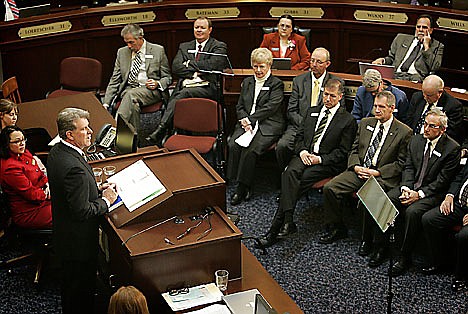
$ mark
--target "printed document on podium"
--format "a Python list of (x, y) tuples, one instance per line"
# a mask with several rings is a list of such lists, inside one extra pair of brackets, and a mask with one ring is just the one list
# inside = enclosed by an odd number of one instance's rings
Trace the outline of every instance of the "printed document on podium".
[(166, 189), (162, 183), (157, 178), (150, 168), (145, 164), (143, 160), (139, 160), (115, 174), (106, 181), (116, 184), (118, 194), (129, 211), (131, 212), (158, 196), (164, 193)]

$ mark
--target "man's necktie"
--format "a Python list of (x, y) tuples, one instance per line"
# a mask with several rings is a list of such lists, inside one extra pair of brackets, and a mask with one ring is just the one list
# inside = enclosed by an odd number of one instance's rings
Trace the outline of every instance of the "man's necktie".
[(421, 130), (423, 127), (425, 120), (425, 118), (427, 114), (431, 109), (432, 108), (432, 104), (428, 104), (428, 106), (424, 112), (422, 114), (414, 131), (414, 134), (420, 134)]
[(411, 65), (415, 60), (418, 55), (418, 54), (421, 49), (422, 44), (418, 42), (406, 60), (401, 66), (401, 71), (404, 72), (408, 72), (409, 69)]
[(200, 53), (202, 50), (202, 45), (200, 44), (199, 43), (197, 52), (196, 56), (195, 61), (199, 61), (200, 55), (201, 55)]
[(317, 105), (318, 98), (320, 91), (320, 85), (318, 80), (315, 80), (314, 83), (313, 90), (312, 88), (311, 106), (312, 107)]
[(138, 86), (138, 82), (137, 79), (140, 69), (140, 67), (142, 63), (142, 61), (140, 57), (141, 52), (139, 50), (135, 55), (132, 61), (131, 69), (128, 78), (128, 82), (132, 87), (136, 87)]
[(468, 185), (465, 185), (465, 186), (462, 192), (461, 193), (460, 199), (459, 200), (461, 205), (463, 206), (467, 206), (468, 198)]
[(19, 17), (19, 10), (16, 4), (16, 1), (14, 0), (7, 0), (7, 2), (13, 15), (14, 19), (18, 19)]
[(313, 145), (317, 142), (320, 137), (325, 129), (325, 127), (327, 123), (330, 112), (328, 108), (324, 111), (324, 115), (321, 120), (315, 132), (312, 144)]
[(382, 123), (377, 134), (374, 138), (366, 153), (363, 166), (369, 169), (372, 165), (372, 161), (381, 141), (382, 140), (384, 127)]
[(426, 150), (424, 154), (423, 161), (421, 168), (418, 179), (414, 185), (414, 190), (418, 190), (422, 185), (422, 184), (427, 168), (431, 153), (431, 142), (428, 142)]

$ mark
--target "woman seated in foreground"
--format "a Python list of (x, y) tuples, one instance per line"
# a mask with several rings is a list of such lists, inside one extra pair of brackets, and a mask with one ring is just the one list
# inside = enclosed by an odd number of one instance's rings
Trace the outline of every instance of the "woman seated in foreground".
[(111, 297), (108, 309), (108, 314), (149, 314), (149, 312), (145, 296), (136, 288), (132, 286), (122, 286)]
[(294, 18), (290, 15), (281, 15), (278, 24), (278, 31), (270, 34), (265, 34), (260, 47), (269, 49), (272, 53), (274, 58), (291, 58), (291, 70), (302, 70), (307, 71), (309, 70), (309, 66), (311, 54), (308, 50), (305, 37), (294, 32)]
[(41, 161), (37, 157), (32, 155), (26, 148), (26, 139), (22, 130), (16, 126), (6, 126), (0, 134), (0, 185), (7, 198), (13, 222), (19, 227), (32, 229), (45, 228), (50, 228), (52, 225), (52, 218), (49, 186), (45, 168)]

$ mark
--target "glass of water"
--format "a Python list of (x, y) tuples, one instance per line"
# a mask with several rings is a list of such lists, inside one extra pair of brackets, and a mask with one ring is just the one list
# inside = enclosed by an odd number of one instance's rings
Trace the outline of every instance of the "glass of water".
[(217, 270), (215, 273), (216, 284), (220, 291), (224, 292), (223, 293), (227, 290), (228, 284), (228, 280), (229, 272), (226, 270)]

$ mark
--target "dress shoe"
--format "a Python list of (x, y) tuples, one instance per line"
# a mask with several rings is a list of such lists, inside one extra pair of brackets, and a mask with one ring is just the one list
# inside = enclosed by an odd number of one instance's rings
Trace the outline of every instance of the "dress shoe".
[(254, 246), (257, 248), (264, 248), (269, 247), (278, 242), (279, 240), (277, 237), (277, 235), (271, 232), (269, 232), (264, 236), (259, 239), (259, 242), (261, 243), (256, 242)]
[(232, 198), (230, 204), (233, 206), (235, 206), (241, 203), (245, 198), (245, 196), (243, 194), (239, 193), (235, 193)]
[(428, 265), (430, 266), (423, 267), (421, 270), (422, 273), (426, 275), (431, 275), (436, 274), (440, 272), (440, 267), (439, 267), (432, 265)]
[(392, 276), (396, 277), (404, 274), (407, 270), (409, 266), (409, 262), (408, 258), (404, 256), (400, 256), (397, 260), (393, 265), (391, 269), (391, 272)]
[(358, 251), (358, 255), (362, 256), (366, 256), (370, 254), (372, 249), (372, 243), (369, 241), (362, 241), (359, 247)]
[(155, 131), (149, 135), (145, 140), (153, 145), (163, 146), (162, 145), (162, 141), (167, 132), (167, 128), (165, 124), (161, 123), (162, 124), (159, 124)]
[(252, 193), (250, 188), (247, 188), (247, 189), (244, 199), (246, 200), (244, 201), (249, 201), (251, 198)]
[(320, 237), (318, 242), (322, 244), (330, 244), (340, 239), (348, 237), (347, 236), (347, 230), (343, 227), (333, 227), (335, 228), (331, 228), (327, 233)]
[(453, 278), (451, 285), (451, 290), (454, 292), (459, 292), (466, 289), (467, 287), (467, 283), (463, 280), (457, 278)]
[(275, 199), (277, 203), (278, 202), (279, 204), (281, 197), (281, 193), (279, 193), (276, 197)]
[(368, 266), (372, 268), (380, 266), (385, 260), (386, 258), (386, 250), (383, 248), (378, 248), (372, 253), (368, 262)]
[(283, 238), (287, 236), (296, 232), (297, 232), (297, 227), (295, 223), (293, 222), (289, 223), (285, 223), (281, 228), (278, 234), (278, 238)]

